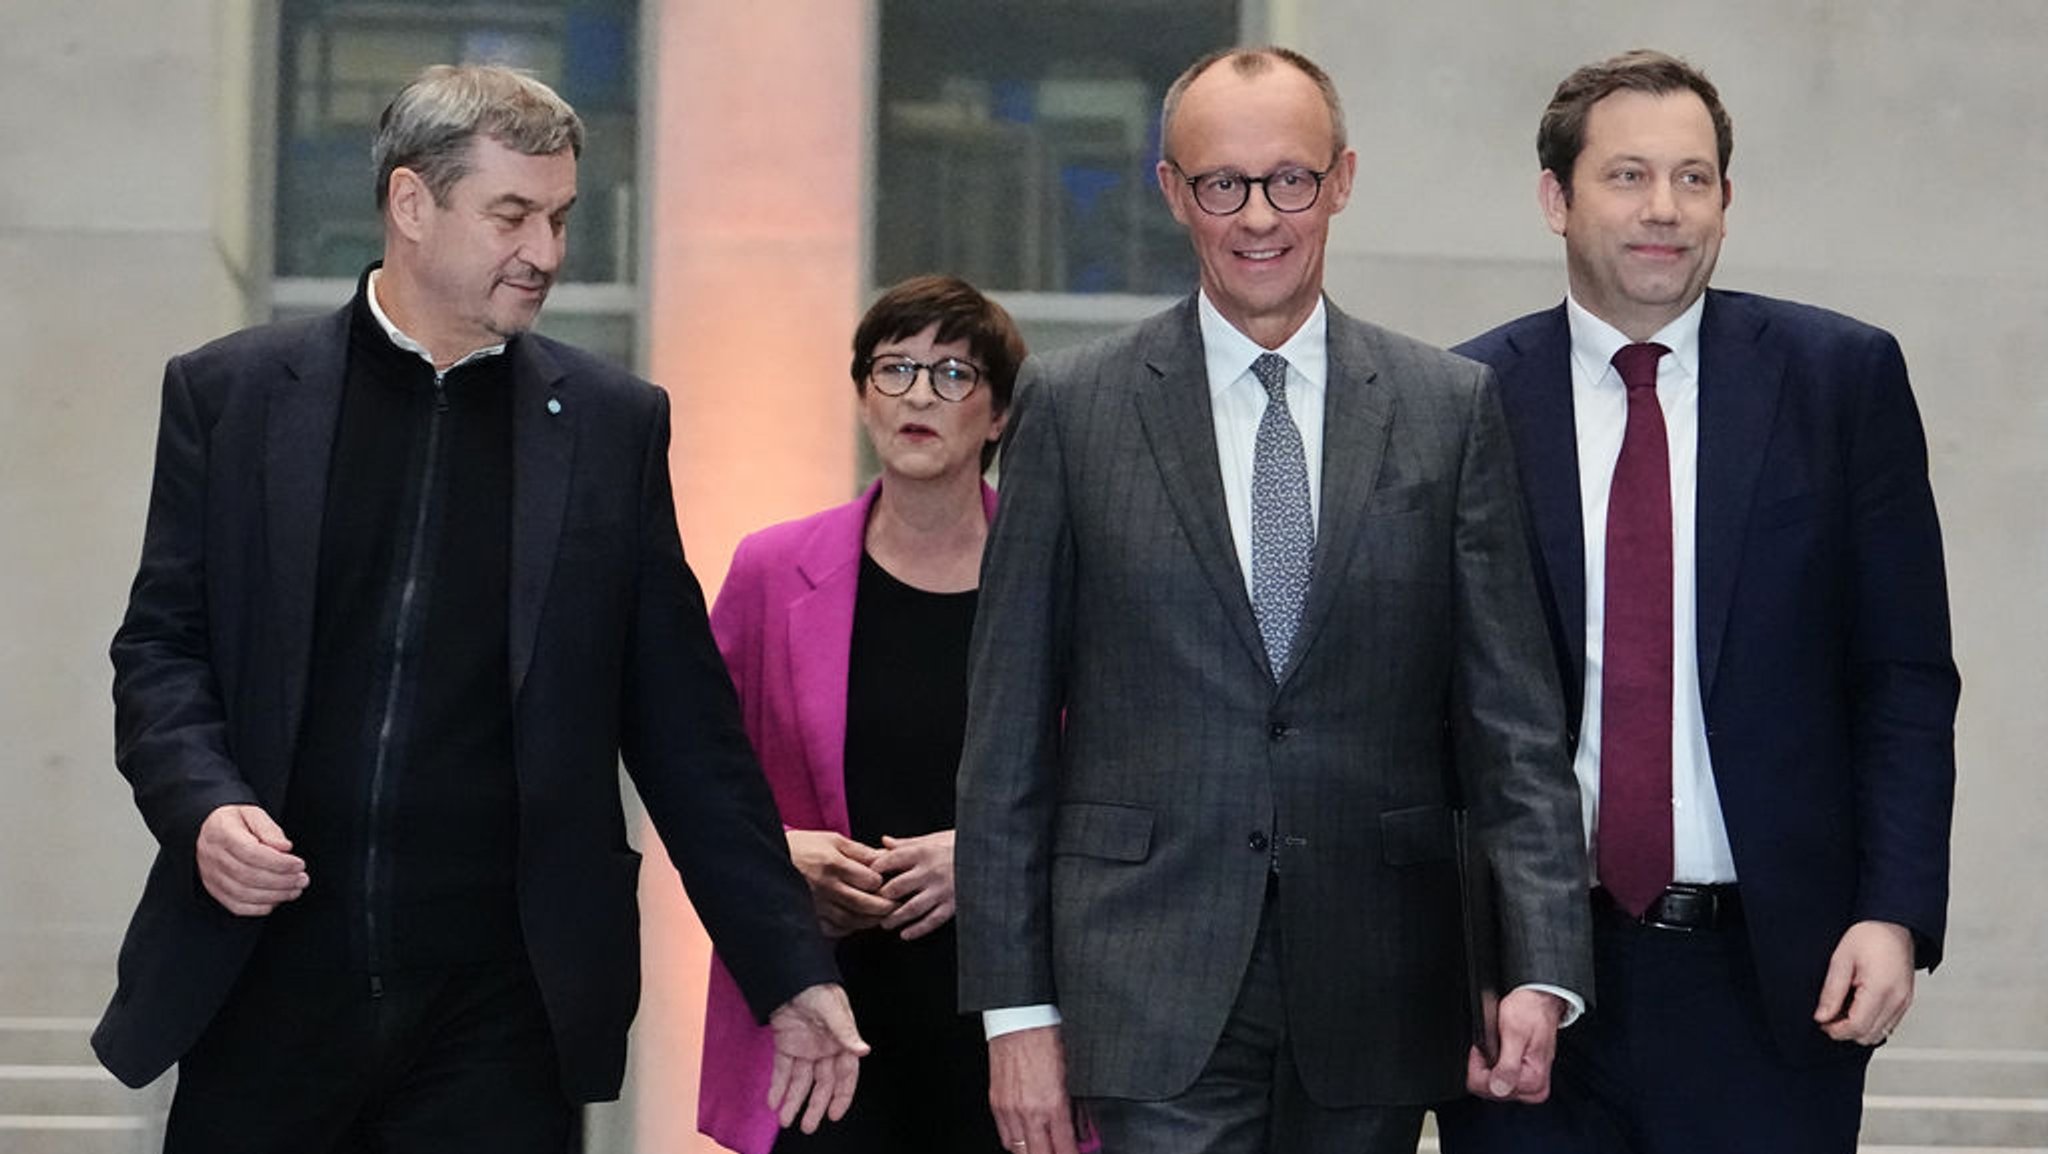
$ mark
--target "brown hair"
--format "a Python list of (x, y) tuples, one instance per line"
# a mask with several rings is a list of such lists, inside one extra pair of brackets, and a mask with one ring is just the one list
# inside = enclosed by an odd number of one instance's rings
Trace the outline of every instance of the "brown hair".
[(1637, 49), (1577, 69), (1559, 84), (1540, 121), (1537, 142), (1540, 165), (1554, 175), (1569, 200), (1573, 167), (1583, 148), (1586, 121), (1592, 106), (1609, 95), (1625, 90), (1660, 95), (1689, 90), (1701, 98), (1715, 128), (1720, 176), (1727, 178), (1733, 143), (1732, 124), (1714, 86), (1702, 72), (1682, 59), (1655, 50)]
[[(905, 280), (889, 288), (873, 303), (856, 328), (852, 344), (851, 376), (858, 392), (866, 392), (868, 370), (875, 348), (884, 342), (913, 336), (936, 324), (938, 342), (965, 341), (973, 358), (983, 370), (983, 386), (990, 391), (993, 412), (1000, 415), (1009, 408), (1019, 367), (1026, 356), (1026, 346), (1014, 321), (1004, 309), (961, 278), (945, 275), (924, 275)], [(982, 467), (985, 471), (997, 452), (993, 441), (982, 448)]]

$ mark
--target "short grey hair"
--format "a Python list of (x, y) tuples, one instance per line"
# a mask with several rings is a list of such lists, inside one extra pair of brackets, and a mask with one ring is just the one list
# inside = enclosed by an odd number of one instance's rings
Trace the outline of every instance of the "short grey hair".
[(1170, 128), (1185, 92), (1197, 78), (1214, 66), (1227, 61), (1238, 75), (1247, 79), (1261, 75), (1277, 64), (1291, 66), (1312, 81), (1325, 103), (1332, 126), (1333, 155), (1342, 154), (1347, 146), (1347, 133), (1344, 112), (1335, 84), (1326, 72), (1303, 54), (1288, 48), (1270, 46), (1234, 47), (1215, 50), (1197, 59), (1172, 82), (1163, 100), (1160, 124), (1160, 146), (1163, 158), (1171, 162), (1173, 158), (1169, 154)]
[(571, 106), (544, 83), (520, 71), (497, 64), (432, 65), (398, 93), (381, 117), (371, 156), (376, 173), (375, 202), (380, 213), (386, 206), (391, 175), (397, 168), (406, 167), (419, 175), (438, 204), (445, 204), (448, 191), (468, 172), (472, 140), (485, 136), (522, 155), (549, 156), (567, 149), (580, 158), (584, 126)]

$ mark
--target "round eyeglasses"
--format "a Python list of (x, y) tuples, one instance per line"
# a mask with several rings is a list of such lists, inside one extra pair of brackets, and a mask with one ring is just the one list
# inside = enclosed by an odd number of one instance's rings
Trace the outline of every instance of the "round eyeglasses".
[(909, 393), (921, 371), (928, 373), (932, 392), (943, 401), (956, 402), (965, 401), (979, 383), (983, 371), (973, 363), (949, 357), (927, 364), (898, 354), (870, 358), (866, 378), (870, 386), (885, 396), (896, 397)]
[(1277, 212), (1289, 214), (1306, 211), (1318, 201), (1321, 185), (1331, 169), (1319, 171), (1302, 166), (1285, 166), (1260, 177), (1248, 176), (1235, 170), (1225, 169), (1190, 176), (1175, 162), (1170, 161), (1191, 189), (1196, 203), (1208, 215), (1229, 216), (1241, 211), (1249, 201), (1252, 186), (1260, 185), (1270, 206)]

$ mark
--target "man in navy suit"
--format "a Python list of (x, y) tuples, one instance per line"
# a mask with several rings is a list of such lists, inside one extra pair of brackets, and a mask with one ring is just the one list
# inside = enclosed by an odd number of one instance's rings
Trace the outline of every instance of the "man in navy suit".
[(1853, 1151), (1867, 1060), (1907, 1013), (1916, 970), (1939, 962), (1945, 925), (1958, 675), (1952, 662), (1942, 552), (1922, 433), (1899, 347), (1889, 334), (1830, 311), (1707, 287), (1725, 230), (1732, 128), (1711, 82), (1680, 59), (1641, 50), (1577, 70), (1559, 86), (1539, 128), (1541, 208), (1567, 248), (1569, 295), (1563, 305), (1508, 323), (1458, 349), (1496, 369), (1515, 445), (1548, 625), (1564, 686), (1595, 873), (1596, 1007), (1561, 1037), (1550, 1100), (1538, 1106), (1465, 1099), (1440, 1118), (1446, 1152)]
[(165, 1148), (174, 1154), (354, 1150), (557, 1154), (574, 1146), (579, 1103), (617, 1096), (638, 992), (637, 854), (628, 844), (617, 773), (621, 757), (753, 1011), (775, 1027), (782, 1121), (844, 1113), (864, 1048), (785, 843), (679, 540), (668, 475), (667, 394), (579, 351), (528, 332), (563, 259), (583, 128), (573, 109), (538, 81), (500, 66), (432, 67), (387, 108), (374, 149), (386, 255), (334, 314), (234, 334), (169, 362), (146, 537), (126, 616), (113, 642), (118, 763), (160, 848), (119, 960), (119, 986), (93, 1040), (108, 1069), (136, 1087), (179, 1065)]

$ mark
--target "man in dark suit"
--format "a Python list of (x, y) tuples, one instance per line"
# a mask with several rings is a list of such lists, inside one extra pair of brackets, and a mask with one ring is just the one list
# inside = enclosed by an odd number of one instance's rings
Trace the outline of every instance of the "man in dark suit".
[(1658, 52), (1634, 52), (1578, 70), (1559, 86), (1539, 129), (1541, 207), (1566, 246), (1570, 295), (1563, 305), (1510, 323), (1460, 348), (1498, 371), (1534, 534), (1545, 613), (1569, 704), (1588, 835), (1595, 846), (1596, 1009), (1563, 1036), (1551, 1100), (1538, 1107), (1466, 1102), (1442, 1118), (1446, 1152), (1853, 1151), (1867, 1059), (1907, 1012), (1915, 970), (1939, 961), (1945, 921), (1958, 676), (1951, 660), (1942, 553), (1921, 428), (1898, 345), (1888, 333), (1814, 307), (1706, 288), (1725, 231), (1731, 127), (1714, 88), (1695, 68)]
[(113, 644), (118, 761), (161, 848), (120, 956), (119, 987), (93, 1039), (103, 1062), (131, 1086), (180, 1065), (166, 1144), (170, 1151), (566, 1151), (575, 1143), (578, 1103), (617, 1096), (638, 989), (637, 854), (628, 845), (616, 769), (621, 755), (696, 904), (756, 1012), (776, 1027), (782, 1120), (843, 1113), (863, 1049), (750, 749), (678, 537), (667, 470), (667, 395), (570, 347), (527, 333), (561, 261), (583, 131), (573, 111), (543, 84), (502, 67), (430, 68), (386, 109), (375, 149), (386, 256), (336, 314), (238, 333), (169, 362), (146, 540), (128, 611)]
[(1073, 1151), (1072, 1093), (1111, 1152), (1414, 1151), (1424, 1103), (1458, 1091), (1470, 1042), (1453, 806), (1462, 795), (1501, 884), (1506, 984), (1499, 1064), (1483, 1073), (1514, 1095), (1541, 1096), (1556, 1026), (1588, 981), (1586, 883), (1557, 685), (1546, 657), (1503, 422), (1485, 369), (1340, 313), (1320, 293), (1327, 225), (1351, 195), (1356, 164), (1329, 77), (1297, 53), (1258, 48), (1198, 60), (1166, 95), (1159, 184), (1202, 266), (1200, 292), (1177, 307), (1103, 343), (1026, 363), (985, 569), (975, 643), (957, 842), (963, 1007), (987, 1013), (998, 1127), (1013, 1150)]

